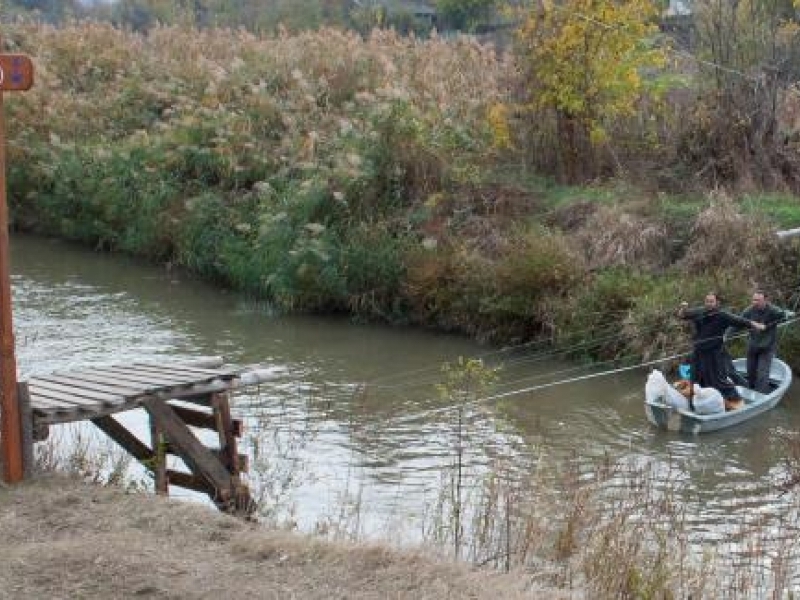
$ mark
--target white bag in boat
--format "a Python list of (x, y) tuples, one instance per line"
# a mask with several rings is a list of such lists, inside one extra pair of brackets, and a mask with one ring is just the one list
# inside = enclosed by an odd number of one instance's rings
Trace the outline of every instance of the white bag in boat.
[(685, 396), (672, 385), (668, 385), (666, 400), (667, 404), (677, 409), (689, 410), (689, 403)]
[(668, 384), (662, 373), (658, 370), (654, 368), (648, 376), (645, 387), (645, 397), (648, 402), (663, 402), (666, 395)]
[(689, 405), (688, 401), (679, 391), (669, 384), (661, 371), (655, 369), (649, 374), (645, 388), (645, 396), (648, 401), (665, 403), (670, 406), (677, 409), (689, 410)]
[(721, 394), (717, 389), (709, 387), (705, 388), (701, 388), (695, 384), (694, 389), (694, 396), (693, 401), (696, 414), (712, 414), (726, 411), (725, 408), (724, 400)]

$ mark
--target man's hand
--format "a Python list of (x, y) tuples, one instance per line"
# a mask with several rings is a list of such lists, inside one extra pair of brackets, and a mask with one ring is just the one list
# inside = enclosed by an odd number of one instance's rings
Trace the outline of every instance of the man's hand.
[(762, 323), (751, 321), (751, 327), (757, 330), (758, 331), (764, 331), (767, 327)]

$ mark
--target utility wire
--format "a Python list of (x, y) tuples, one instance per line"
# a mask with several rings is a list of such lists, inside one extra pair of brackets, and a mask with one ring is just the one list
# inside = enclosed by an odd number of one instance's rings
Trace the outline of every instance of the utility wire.
[[(390, 389), (416, 387), (438, 382), (440, 378), (441, 365), (436, 365), (405, 372), (393, 374), (383, 378), (362, 382), (362, 385), (377, 389)], [(514, 358), (500, 363), (501, 367), (540, 362), (551, 360), (584, 350), (599, 346), (605, 343), (624, 340), (630, 337), (626, 334), (616, 333), (612, 335), (589, 339), (567, 347), (556, 347), (551, 350)], [(492, 352), (472, 357), (477, 360), (482, 360), (486, 357), (519, 350), (530, 345), (522, 344), (518, 346), (505, 348), (497, 352)], [(417, 378), (411, 383), (403, 381), (395, 384), (383, 383), (392, 379), (409, 377), (416, 374), (430, 374), (431, 377)], [(643, 330), (644, 333), (653, 331), (659, 326), (655, 325)], [(604, 331), (617, 330), (618, 327), (613, 326)], [(571, 332), (570, 336), (576, 335)]]
[(684, 357), (689, 353), (681, 353), (672, 355), (630, 366), (565, 379), (483, 397), (472, 401), (430, 410), (382, 421), (381, 426), (407, 422), (459, 409), (467, 408), (520, 394), (527, 393), (561, 385), (583, 381), (634, 370), (644, 367)]
[[(687, 357), (691, 352), (682, 352), (632, 365), (559, 380), (494, 394), (468, 402), (456, 404), (389, 419), (382, 421), (381, 426), (389, 424), (399, 424), (460, 409), (471, 407), (509, 397), (562, 385), (584, 381), (635, 370), (645, 367)], [(796, 317), (778, 324), (778, 327), (783, 327), (800, 320)], [(747, 333), (741, 333), (727, 339), (733, 339), (747, 335)], [(723, 336), (715, 336), (707, 339), (719, 339)], [(617, 362), (616, 358), (605, 363)], [(695, 339), (695, 343), (705, 341)]]
[[(624, 333), (611, 336), (607, 336), (603, 338), (592, 339), (572, 346), (528, 357), (524, 357), (511, 361), (500, 363), (498, 367), (516, 366), (551, 360), (579, 351), (599, 346), (604, 343), (616, 340), (621, 341), (630, 337)], [(361, 386), (378, 390), (406, 389), (421, 387), (441, 382), (439, 366), (422, 369), (416, 372), (427, 371), (431, 373), (431, 377), (416, 379), (412, 382), (402, 382), (392, 385), (383, 385), (370, 382), (362, 382)], [(635, 354), (616, 356), (608, 361), (584, 365), (579, 365), (546, 374), (534, 375), (521, 378), (515, 382), (535, 380), (551, 375), (563, 374), (586, 368), (591, 368), (603, 363), (624, 361), (634, 358)], [(747, 331), (726, 336), (715, 336), (708, 338), (692, 340), (696, 343), (721, 339), (725, 341), (740, 339), (748, 335)], [(655, 330), (657, 324), (643, 331), (647, 332)], [(507, 386), (512, 382), (506, 382), (500, 385)]]
[[(472, 356), (471, 358), (483, 360), (488, 358), (507, 354), (538, 346), (552, 346), (554, 342), (550, 339), (539, 339), (510, 346), (506, 346), (501, 348)], [(440, 366), (428, 366), (375, 378), (363, 383), (377, 387), (395, 387), (391, 384), (381, 385), (394, 379), (401, 378), (406, 378), (412, 375), (428, 373), (440, 370)], [(570, 347), (563, 349), (552, 349), (533, 354), (533, 356), (541, 356), (545, 359), (550, 356), (561, 354), (570, 351)], [(585, 333), (598, 331), (596, 327), (590, 327), (574, 332), (570, 332), (569, 336), (579, 336)], [(592, 340), (575, 345), (576, 350), (583, 346), (592, 344)], [(608, 313), (609, 315), (622, 314), (630, 311), (615, 311)], [(601, 330), (602, 332), (615, 330), (612, 325), (605, 329)], [(607, 338), (609, 341), (620, 334), (616, 334)]]

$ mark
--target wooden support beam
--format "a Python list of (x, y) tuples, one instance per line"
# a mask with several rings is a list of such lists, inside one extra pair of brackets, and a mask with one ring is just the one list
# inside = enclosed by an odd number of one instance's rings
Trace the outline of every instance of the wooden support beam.
[(180, 418), (169, 404), (161, 400), (149, 400), (144, 402), (144, 407), (166, 436), (171, 448), (178, 454), (193, 473), (204, 478), (215, 491), (215, 501), (226, 503), (231, 500), (237, 488), (230, 474), (217, 457), (197, 439), (188, 427)]
[[(230, 461), (230, 452), (222, 448), (219, 449), (211, 449), (211, 451), (233, 475), (237, 475), (241, 473), (247, 473), (249, 470), (249, 458), (247, 455), (237, 452), (235, 464)], [(233, 471), (235, 467), (236, 472)]]
[(151, 469), (155, 456), (154, 452), (149, 448), (111, 416), (104, 416), (91, 419), (94, 424), (104, 432), (113, 440), (143, 464)]
[(212, 399), (212, 408), (216, 420), (220, 444), (220, 451), (223, 455), (223, 460), (231, 474), (235, 486), (234, 495), (231, 501), (233, 511), (246, 517), (251, 515), (256, 511), (257, 506), (250, 494), (248, 487), (241, 482), (240, 473), (248, 469), (247, 461), (237, 452), (237, 443), (231, 417), (229, 399), (229, 392), (213, 394)]
[(49, 436), (49, 424), (40, 421), (34, 417), (33, 428), (33, 440), (36, 442), (45, 441)]
[[(239, 474), (249, 472), (249, 459), (248, 455), (240, 453), (236, 453), (236, 466)], [(232, 465), (226, 464), (224, 456), (222, 456), (223, 462), (229, 470), (232, 468)]]
[(210, 403), (211, 394), (223, 391), (227, 391), (230, 387), (230, 382), (218, 380), (209, 383), (197, 384), (181, 389), (174, 389), (164, 392), (155, 394), (156, 396), (165, 400), (172, 399), (179, 399), (197, 403), (205, 402)]
[[(218, 448), (208, 448), (209, 452), (214, 455), (229, 472), (231, 472), (232, 467), (229, 463), (228, 453), (222, 449)], [(245, 473), (249, 472), (249, 458), (246, 454), (239, 453), (237, 456), (237, 462), (239, 473)], [(181, 457), (180, 453), (167, 441), (166, 443), (162, 444), (162, 448), (165, 454)]]
[[(216, 430), (217, 426), (217, 422), (215, 416), (211, 413), (200, 411), (190, 408), (169, 404), (176, 413), (187, 425), (200, 428), (212, 430)], [(243, 430), (243, 422), (239, 419), (231, 419), (231, 426), (233, 435), (237, 437), (241, 437)]]
[(204, 478), (179, 471), (171, 470), (166, 470), (166, 476), (170, 485), (174, 485), (209, 495), (213, 498), (215, 491)]
[[(109, 414), (90, 419), (112, 439), (154, 473), (156, 492), (167, 494), (170, 483), (205, 493), (223, 510), (246, 516), (251, 515), (256, 508), (247, 486), (241, 480), (239, 475), (247, 470), (247, 457), (237, 453), (236, 434), (240, 433), (241, 425), (231, 418), (227, 394), (206, 395), (205, 402), (213, 405), (211, 414), (189, 408), (170, 405), (165, 398), (153, 397), (144, 399), (141, 404), (146, 410), (150, 418), (152, 449), (141, 441)], [(221, 448), (209, 450), (192, 432), (190, 425), (213, 429), (218, 432)], [(191, 473), (169, 470), (166, 466), (166, 452), (173, 453), (181, 458)]]

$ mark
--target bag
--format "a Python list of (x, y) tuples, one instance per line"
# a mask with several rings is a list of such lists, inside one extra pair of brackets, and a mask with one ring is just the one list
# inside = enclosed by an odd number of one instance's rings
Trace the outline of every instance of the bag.
[(677, 390), (673, 386), (669, 384), (661, 371), (655, 369), (649, 374), (645, 389), (645, 397), (650, 402), (660, 402), (677, 409), (688, 410), (689, 406), (688, 400)]
[(678, 390), (673, 386), (669, 384), (667, 392), (666, 403), (671, 406), (677, 409), (690, 410), (689, 400)]
[(668, 384), (661, 371), (654, 369), (648, 376), (645, 387), (645, 397), (648, 402), (665, 402), (665, 400)]
[(723, 396), (717, 389), (709, 387), (705, 388), (701, 388), (695, 384), (694, 391), (694, 398), (693, 400), (696, 414), (713, 414), (725, 411), (725, 405)]

